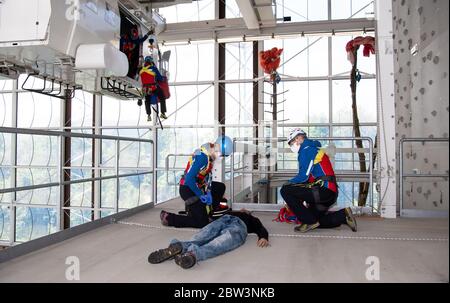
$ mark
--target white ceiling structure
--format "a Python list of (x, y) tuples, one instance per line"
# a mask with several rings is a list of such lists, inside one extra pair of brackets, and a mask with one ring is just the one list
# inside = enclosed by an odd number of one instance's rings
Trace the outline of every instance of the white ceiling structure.
[(337, 34), (345, 34), (352, 33), (359, 34), (363, 32), (373, 32), (375, 28), (375, 22), (373, 18), (368, 18), (299, 22), (277, 22), (276, 15), (276, 4), (274, 0), (235, 0), (243, 18), (233, 18), (175, 23), (166, 24), (164, 18), (157, 13), (154, 9), (173, 5), (194, 2), (190, 0), (119, 0), (120, 6), (125, 9), (136, 18), (147, 28), (154, 26), (160, 42), (168, 44), (182, 44), (194, 42), (210, 41), (227, 42), (262, 40), (282, 36)]
[(236, 4), (237, 4), (242, 15), (246, 25), (248, 29), (257, 29), (261, 27), (275, 26), (276, 22), (275, 10), (276, 4), (271, 0), (236, 0)]

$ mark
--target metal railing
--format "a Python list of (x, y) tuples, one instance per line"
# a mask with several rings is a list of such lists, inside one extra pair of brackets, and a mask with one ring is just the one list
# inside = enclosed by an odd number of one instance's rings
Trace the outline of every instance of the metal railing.
[(179, 185), (175, 182), (176, 183), (171, 183), (169, 180), (169, 171), (177, 172), (186, 170), (184, 169), (186, 168), (170, 168), (169, 165), (169, 161), (171, 157), (189, 157), (193, 154), (168, 154), (165, 159), (165, 165), (166, 179), (167, 185), (171, 186), (175, 186)]
[[(309, 138), (314, 140), (329, 141), (359, 141), (357, 140), (366, 141), (369, 143), (369, 171), (364, 173), (365, 172), (348, 172), (344, 174), (347, 176), (354, 176), (358, 178), (368, 178), (369, 188), (369, 195), (371, 207), (373, 212), (374, 203), (373, 202), (373, 176), (374, 178), (373, 169), (373, 142), (372, 138), (368, 137), (353, 138), (339, 137), (321, 137), (319, 138)], [(264, 142), (273, 143), (283, 142), (287, 141), (287, 138), (259, 138), (246, 137), (242, 138), (233, 138), (233, 152), (231, 155), (231, 173), (230, 180), (231, 193), (230, 206), (234, 201), (235, 193), (234, 178), (236, 171), (234, 167), (234, 154), (236, 151), (236, 142), (249, 142), (247, 141), (255, 142), (266, 141)], [(290, 173), (295, 174), (295, 172), (285, 171), (258, 171), (253, 170), (249, 171), (238, 171), (239, 174), (266, 175), (285, 175)], [(361, 149), (356, 148), (351, 152), (361, 152)], [(338, 178), (341, 177), (339, 174), (335, 174)]]
[(448, 180), (449, 176), (448, 172), (447, 174), (404, 174), (404, 160), (403, 156), (404, 148), (404, 142), (420, 143), (424, 143), (428, 142), (433, 143), (448, 143), (450, 139), (446, 138), (402, 138), (399, 142), (399, 158), (400, 156), (399, 165), (400, 192), (400, 215), (402, 215), (404, 208), (404, 192), (403, 194), (404, 186), (404, 178), (443, 178)]
[[(65, 209), (77, 208), (72, 206), (64, 207), (64, 186), (88, 182), (101, 181), (115, 179), (115, 201), (114, 207), (106, 207), (108, 208), (96, 207), (90, 208), (84, 207), (85, 209), (100, 210), (112, 210), (119, 213), (119, 182), (120, 178), (153, 174), (152, 184), (156, 183), (155, 165), (146, 171), (138, 171), (142, 169), (128, 167), (121, 170), (136, 170), (137, 172), (133, 173), (119, 174), (120, 166), (120, 141), (151, 144), (153, 152), (154, 150), (154, 142), (150, 139), (104, 135), (77, 133), (62, 131), (51, 131), (31, 129), (0, 127), (0, 133), (4, 133), (14, 135), (32, 135), (54, 137), (58, 137), (59, 154), (58, 165), (52, 166), (58, 170), (58, 182), (54, 182), (24, 186), (7, 188), (0, 188), (0, 194), (11, 193), (53, 187), (60, 187), (60, 197), (56, 205), (47, 204), (46, 207), (56, 209), (57, 215), (57, 226), (58, 230), (62, 230), (62, 216)], [(68, 181), (64, 179), (64, 174), (66, 170), (76, 168), (69, 166), (64, 166), (64, 145), (63, 138), (77, 138), (99, 140), (107, 140), (115, 142), (114, 162), (114, 168), (115, 174), (106, 176), (78, 179)], [(18, 203), (12, 199), (10, 203), (4, 205), (9, 205), (12, 211), (16, 206), (35, 207), (44, 207), (45, 205), (41, 205)], [(103, 169), (100, 167), (81, 167), (87, 169), (98, 170)], [(11, 168), (23, 168), (19, 165), (5, 165)], [(13, 245), (15, 235), (10, 235), (10, 241)], [(155, 194), (153, 191), (151, 199), (155, 200)], [(10, 220), (15, 220), (15, 216), (11, 216)], [(152, 189), (154, 192), (155, 185)], [(49, 169), (49, 166), (44, 167)], [(10, 229), (14, 232), (13, 228)]]

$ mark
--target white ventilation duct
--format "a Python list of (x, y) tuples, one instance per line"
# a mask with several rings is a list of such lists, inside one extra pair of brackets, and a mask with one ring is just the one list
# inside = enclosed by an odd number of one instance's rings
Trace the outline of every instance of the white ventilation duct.
[(87, 44), (79, 46), (76, 53), (75, 64), (75, 68), (82, 70), (99, 70), (104, 72), (104, 75), (122, 77), (126, 76), (128, 72), (128, 60), (126, 55), (109, 43), (103, 44)]

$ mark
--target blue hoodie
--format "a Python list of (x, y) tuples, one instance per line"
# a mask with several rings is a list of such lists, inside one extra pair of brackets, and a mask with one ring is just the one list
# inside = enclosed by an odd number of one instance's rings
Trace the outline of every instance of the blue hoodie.
[(301, 146), (298, 154), (299, 170), (298, 174), (294, 178), (288, 181), (291, 183), (304, 183), (308, 182), (309, 177), (313, 169), (314, 165), (314, 160), (318, 152), (321, 147), (321, 143), (315, 140), (311, 140), (306, 138)]

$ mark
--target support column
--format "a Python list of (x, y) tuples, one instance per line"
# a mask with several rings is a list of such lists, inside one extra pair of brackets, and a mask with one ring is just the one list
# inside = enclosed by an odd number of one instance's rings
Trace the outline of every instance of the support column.
[[(72, 97), (71, 99), (72, 90), (68, 89), (65, 92), (65, 98), (62, 104), (62, 123), (63, 127), (71, 127), (71, 111)], [(71, 137), (66, 137), (62, 139), (61, 153), (63, 167), (71, 166)], [(61, 207), (70, 207), (70, 197), (71, 185), (63, 185), (62, 188), (62, 195)], [(61, 225), (62, 229), (66, 229), (70, 228), (70, 210), (63, 210), (61, 211), (62, 215), (62, 220)], [(71, 177), (71, 173), (70, 169), (65, 169), (61, 168), (62, 174), (62, 182), (70, 181)], [(63, 132), (71, 132), (70, 129), (63, 128)]]
[(379, 172), (380, 206), (381, 216), (387, 218), (396, 218), (397, 212), (397, 195), (396, 164), (395, 117), (394, 59), (393, 46), (393, 32), (392, 9), (392, 0), (379, 0), (375, 2), (376, 8), (377, 29), (376, 30), (377, 54), (377, 83), (378, 117), (379, 125), (378, 130), (380, 143), (378, 152), (379, 156)]
[[(94, 119), (93, 123), (95, 135), (101, 135), (102, 133), (101, 129), (102, 117), (102, 96), (98, 94), (94, 94), (94, 106), (93, 115)], [(96, 178), (101, 177), (101, 172), (99, 168), (101, 167), (102, 141), (99, 139), (94, 139), (93, 150), (93, 157), (94, 177)], [(94, 181), (93, 188), (93, 206), (95, 210), (94, 213), (94, 220), (101, 218), (101, 212), (98, 210), (101, 206), (101, 181)]]
[[(11, 147), (10, 151), (11, 159), (11, 165), (14, 167), (11, 169), (10, 180), (10, 187), (15, 188), (17, 184), (17, 134), (11, 134)], [(16, 239), (16, 208), (13, 203), (16, 203), (17, 196), (17, 192), (11, 193), (10, 216), (9, 244), (13, 245)], [(17, 128), (18, 112), (18, 80), (14, 80), (13, 83), (12, 106), (11, 110), (12, 114), (11, 121), (11, 127)]]
[[(214, 49), (215, 53), (214, 56), (215, 60), (214, 67), (214, 94), (215, 98), (214, 107), (214, 115), (215, 119), (214, 123), (216, 126), (214, 132), (215, 139), (216, 138), (221, 135), (225, 135), (225, 84), (218, 82), (221, 80), (225, 80), (225, 44), (215, 42)], [(216, 161), (213, 171), (213, 180), (219, 182), (224, 182), (225, 178), (225, 161), (223, 158), (222, 161)], [(216, 19), (224, 19), (226, 16), (226, 9), (225, 0), (216, 0), (215, 7), (216, 7), (215, 16)]]

